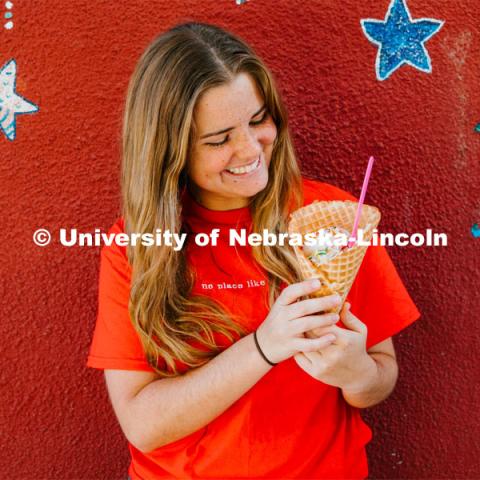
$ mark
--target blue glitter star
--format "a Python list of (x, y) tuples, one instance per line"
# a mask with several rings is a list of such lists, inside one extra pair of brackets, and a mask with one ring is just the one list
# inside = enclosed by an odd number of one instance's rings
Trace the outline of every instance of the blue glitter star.
[(16, 136), (16, 115), (20, 114), (33, 113), (38, 111), (38, 106), (28, 101), (16, 93), (16, 62), (13, 58), (5, 64), (0, 70), (0, 129), (6, 136), (8, 140), (13, 141)]
[(479, 224), (475, 223), (471, 228), (471, 231), (472, 235), (476, 238), (480, 238), (480, 228)]
[(390, 4), (384, 21), (372, 19), (362, 19), (361, 24), (364, 33), (369, 40), (379, 47), (376, 60), (376, 75), (378, 80), (385, 80), (397, 69), (404, 64), (408, 64), (420, 70), (428, 73), (432, 72), (431, 61), (424, 44), (441, 28), (445, 22), (427, 18), (412, 20), (405, 0), (392, 0)]

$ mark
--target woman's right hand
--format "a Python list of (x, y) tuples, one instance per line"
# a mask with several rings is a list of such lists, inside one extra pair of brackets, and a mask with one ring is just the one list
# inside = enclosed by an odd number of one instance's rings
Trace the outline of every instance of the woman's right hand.
[(308, 352), (317, 351), (331, 344), (335, 339), (335, 335), (326, 329), (324, 330), (325, 334), (317, 338), (305, 338), (304, 333), (316, 328), (333, 326), (339, 319), (339, 315), (331, 313), (320, 313), (338, 305), (341, 300), (338, 295), (334, 295), (317, 298), (313, 298), (299, 301), (299, 298), (311, 294), (320, 288), (319, 280), (307, 280), (302, 282), (289, 285), (281, 292), (264, 321), (257, 329), (257, 339), (260, 347), (264, 354), (271, 362), (276, 363), (283, 361), (300, 352)]

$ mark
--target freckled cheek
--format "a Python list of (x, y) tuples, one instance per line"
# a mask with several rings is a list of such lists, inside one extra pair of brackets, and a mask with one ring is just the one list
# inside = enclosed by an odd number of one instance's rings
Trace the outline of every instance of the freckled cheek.
[(228, 152), (216, 151), (212, 149), (212, 151), (203, 151), (195, 157), (195, 161), (190, 168), (190, 173), (200, 181), (206, 181), (214, 179), (217, 176), (227, 167), (229, 160)]
[(205, 168), (203, 172), (204, 178), (212, 179), (222, 173), (228, 165), (230, 160), (230, 156), (223, 154), (218, 155), (214, 154), (205, 163)]

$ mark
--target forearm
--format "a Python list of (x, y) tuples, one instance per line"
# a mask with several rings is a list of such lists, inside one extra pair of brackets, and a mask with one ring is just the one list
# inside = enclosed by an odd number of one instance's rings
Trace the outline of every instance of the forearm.
[(342, 389), (343, 398), (351, 405), (358, 408), (366, 408), (378, 404), (388, 397), (393, 391), (398, 375), (398, 367), (395, 358), (389, 355), (382, 353), (372, 353), (368, 355), (373, 361), (374, 366), (365, 373), (365, 377), (359, 386), (353, 390)]
[(205, 426), (226, 410), (272, 368), (261, 357), (256, 349), (252, 334), (249, 334), (215, 357), (206, 364), (179, 377), (160, 379), (149, 384), (137, 394), (131, 402), (131, 406), (136, 423), (140, 427), (139, 442), (143, 451), (149, 451), (184, 437)]

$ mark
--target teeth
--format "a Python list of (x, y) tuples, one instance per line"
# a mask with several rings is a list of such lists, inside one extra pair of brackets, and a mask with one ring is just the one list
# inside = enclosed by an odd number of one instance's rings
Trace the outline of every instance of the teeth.
[(259, 161), (259, 159), (252, 164), (248, 166), (235, 168), (227, 169), (230, 173), (237, 174), (241, 174), (248, 173), (252, 171), (257, 168)]

